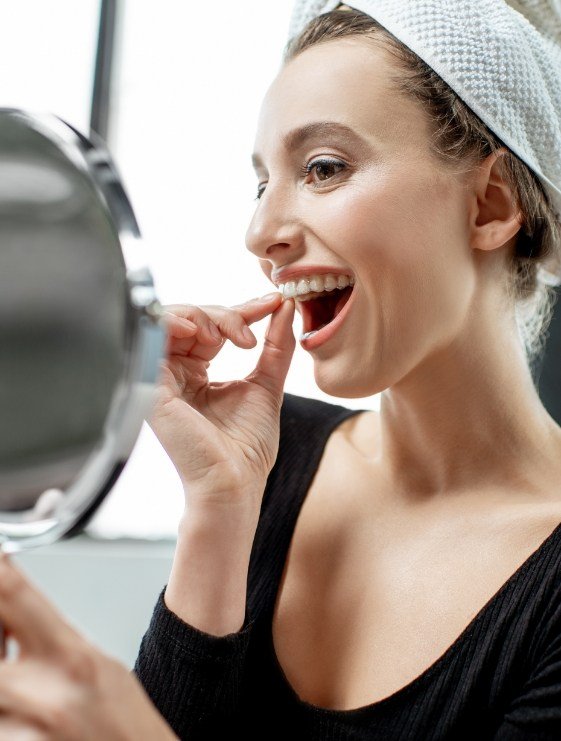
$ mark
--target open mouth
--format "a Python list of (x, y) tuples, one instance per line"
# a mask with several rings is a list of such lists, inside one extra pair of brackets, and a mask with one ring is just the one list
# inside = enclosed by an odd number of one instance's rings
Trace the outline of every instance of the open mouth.
[(318, 294), (312, 298), (298, 301), (303, 321), (303, 333), (307, 333), (318, 330), (332, 322), (341, 311), (349, 299), (353, 290), (353, 286), (349, 286), (343, 289), (335, 289), (331, 291)]

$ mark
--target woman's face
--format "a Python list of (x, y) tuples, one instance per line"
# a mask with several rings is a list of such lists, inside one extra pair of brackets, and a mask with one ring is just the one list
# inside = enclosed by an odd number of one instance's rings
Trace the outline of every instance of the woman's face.
[[(355, 285), (338, 327), (319, 344), (301, 343), (314, 357), (315, 379), (320, 389), (334, 396), (351, 398), (372, 395), (394, 384), (453, 339), (461, 331), (476, 284), (476, 266), (468, 238), (468, 196), (462, 179), (444, 171), (429, 150), (429, 128), (420, 106), (391, 90), (389, 75), (398, 73), (386, 52), (368, 39), (349, 38), (327, 42), (307, 49), (284, 66), (266, 94), (260, 114), (255, 145), (255, 162), (260, 198), (246, 236), (247, 248), (256, 255), (266, 276), (285, 284), (287, 272), (300, 271), (305, 274), (331, 271), (354, 277)], [(307, 311), (297, 302), (298, 311)]]

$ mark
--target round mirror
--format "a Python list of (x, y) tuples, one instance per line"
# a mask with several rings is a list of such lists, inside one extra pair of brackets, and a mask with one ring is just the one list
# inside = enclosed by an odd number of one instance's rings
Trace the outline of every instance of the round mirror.
[(0, 108), (0, 543), (7, 552), (55, 541), (82, 529), (117, 479), (130, 454), (149, 408), (166, 339), (152, 277), (143, 259), (139, 231), (134, 214), (108, 152), (101, 141), (91, 141), (57, 117)]

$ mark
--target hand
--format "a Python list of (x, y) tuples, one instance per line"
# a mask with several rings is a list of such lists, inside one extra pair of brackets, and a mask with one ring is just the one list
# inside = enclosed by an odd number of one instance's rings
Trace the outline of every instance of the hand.
[(68, 625), (44, 596), (34, 588), (6, 556), (0, 557), (0, 620), (6, 633), (17, 642), (19, 653), (16, 660), (0, 660), (0, 741), (135, 741), (170, 741), (177, 738), (156, 710), (139, 682), (124, 666), (99, 651)]
[[(162, 364), (155, 406), (149, 423), (172, 460), (181, 478), (190, 504), (211, 505), (229, 503), (248, 505), (258, 512), (267, 477), (274, 464), (278, 450), (280, 410), (284, 384), (295, 346), (292, 324), (294, 316), (294, 302), (277, 293), (233, 307), (181, 305), (166, 306), (164, 318), (168, 333), (167, 358)], [(247, 325), (272, 314), (266, 334), (264, 347), (254, 370), (242, 380), (209, 383), (207, 371), (211, 360), (218, 354), (226, 338), (241, 348), (255, 347), (256, 340)], [(243, 333), (244, 329), (250, 333), (248, 338)]]

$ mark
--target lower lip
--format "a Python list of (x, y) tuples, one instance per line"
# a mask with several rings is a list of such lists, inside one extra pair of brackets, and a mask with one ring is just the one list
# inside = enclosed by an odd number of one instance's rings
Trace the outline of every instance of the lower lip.
[(354, 288), (350, 297), (340, 312), (331, 322), (321, 329), (317, 331), (314, 335), (305, 339), (299, 341), (302, 348), (308, 351), (314, 350), (322, 345), (330, 339), (338, 330), (344, 321), (349, 311), (355, 295)]

